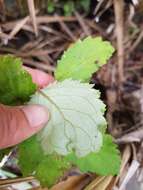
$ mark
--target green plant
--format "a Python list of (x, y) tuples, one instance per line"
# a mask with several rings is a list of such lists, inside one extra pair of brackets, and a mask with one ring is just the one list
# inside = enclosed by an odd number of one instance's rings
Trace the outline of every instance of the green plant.
[(31, 77), (22, 67), (22, 62), (20, 58), (14, 58), (13, 56), (7, 55), (9, 56), (1, 56), (0, 59), (0, 102), (4, 104), (12, 105), (25, 102), (29, 100), (31, 95), (36, 91), (36, 85), (32, 82), (32, 78)]
[[(105, 107), (104, 103), (100, 99), (100, 92), (92, 88), (94, 86), (89, 83), (91, 75), (99, 69), (111, 56), (114, 50), (110, 43), (102, 40), (100, 37), (95, 38), (89, 37), (82, 41), (80, 40), (75, 43), (66, 51), (58, 62), (57, 68), (55, 72), (55, 79), (58, 80), (47, 87), (35, 93), (32, 97), (29, 103), (39, 104), (47, 106), (50, 112), (50, 118), (49, 122), (45, 128), (41, 130), (38, 134), (30, 138), (18, 146), (19, 154), (19, 164), (24, 176), (31, 175), (35, 175), (40, 181), (42, 185), (50, 187), (73, 165), (77, 166), (83, 172), (94, 172), (101, 175), (115, 175), (118, 173), (120, 165), (120, 157), (119, 152), (115, 144), (114, 144), (111, 136), (106, 134), (106, 121), (104, 117)], [(28, 87), (27, 101), (31, 96), (31, 89), (34, 94), (33, 87), (34, 87), (30, 77), (26, 77), (27, 81), (27, 86), (23, 85), (20, 90), (24, 91)], [(9, 64), (9, 60), (14, 63), (17, 58), (10, 59), (8, 55), (5, 59), (1, 58), (1, 63), (6, 66), (1, 68), (5, 70)], [(17, 94), (17, 87), (12, 79), (12, 74), (9, 74), (10, 70), (7, 69), (7, 74), (13, 86), (15, 86), (15, 91)], [(10, 97), (15, 100), (15, 93), (11, 93)], [(2, 93), (7, 93), (8, 88)], [(9, 98), (8, 100), (3, 103), (9, 103)], [(16, 64), (10, 63), (14, 65), (17, 69)], [(0, 84), (1, 84), (2, 79), (0, 77)], [(0, 85), (0, 91), (3, 86)], [(27, 157), (29, 158), (27, 162)]]
[(79, 0), (81, 1), (77, 0), (60, 0), (55, 2), (52, 0), (48, 0), (47, 3), (47, 11), (48, 13), (52, 13), (56, 11), (56, 9), (61, 10), (65, 16), (71, 16), (74, 12), (76, 10), (81, 11), (81, 10), (86, 12), (86, 15), (89, 11), (90, 5), (90, 0)]

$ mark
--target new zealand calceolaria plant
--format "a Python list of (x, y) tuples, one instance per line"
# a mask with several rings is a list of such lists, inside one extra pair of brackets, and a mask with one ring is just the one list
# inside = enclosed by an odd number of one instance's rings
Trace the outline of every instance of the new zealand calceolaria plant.
[(66, 51), (58, 62), (55, 74), (55, 82), (51, 83), (48, 87), (38, 91), (30, 76), (22, 67), (22, 62), (21, 60), (10, 55), (0, 57), (0, 102), (9, 105), (15, 105), (20, 103), (37, 104), (47, 106), (50, 113), (50, 119), (47, 125), (37, 134), (22, 143), (18, 145), (18, 155), (19, 165), (24, 176), (33, 175), (40, 180), (42, 185), (50, 187), (58, 181), (65, 172), (73, 166), (78, 167), (83, 172), (93, 172), (102, 175), (114, 175), (118, 174), (120, 165), (120, 156), (119, 151), (111, 136), (105, 132), (107, 124), (104, 115), (106, 107), (100, 98), (100, 91), (93, 89), (93, 85), (89, 83), (92, 74), (105, 64), (112, 55), (114, 51), (114, 49), (110, 43), (101, 39), (100, 37), (92, 38), (93, 37), (88, 37), (83, 40), (79, 40)]

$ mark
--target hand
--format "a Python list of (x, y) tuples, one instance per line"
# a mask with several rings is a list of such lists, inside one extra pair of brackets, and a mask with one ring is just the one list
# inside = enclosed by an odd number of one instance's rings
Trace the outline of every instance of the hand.
[[(41, 106), (37, 105), (32, 105), (20, 106), (12, 107), (8, 106), (0, 105), (0, 149), (12, 146), (17, 144), (21, 142), (39, 131), (48, 121), (49, 116), (48, 111), (47, 109)], [(53, 81), (53, 78), (45, 73), (41, 71), (24, 67), (25, 71), (26, 70), (31, 74), (33, 82), (34, 82), (41, 88), (48, 85), (49, 83)]]

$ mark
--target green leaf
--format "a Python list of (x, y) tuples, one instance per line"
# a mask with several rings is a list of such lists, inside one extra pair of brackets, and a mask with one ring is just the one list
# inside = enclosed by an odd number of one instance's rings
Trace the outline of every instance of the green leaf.
[(92, 74), (98, 70), (102, 65), (104, 65), (114, 52), (114, 49), (109, 42), (105, 41), (104, 41), (99, 37), (96, 38), (88, 37), (82, 41), (80, 40), (78, 41), (74, 44), (66, 51), (65, 52), (62, 57), (58, 62), (57, 68), (55, 72), (55, 78), (59, 81), (61, 81), (65, 79), (71, 78), (75, 80), (80, 80), (84, 82), (89, 81)]
[[(32, 98), (31, 103), (47, 106), (50, 114), (50, 119), (47, 125), (39, 134), (32, 137), (19, 145), (19, 164), (22, 170), (24, 176), (31, 175), (35, 175), (40, 180), (43, 185), (52, 186), (64, 173), (72, 164), (76, 165), (84, 172), (91, 171), (103, 175), (117, 174), (119, 169), (120, 159), (119, 153), (112, 141), (111, 137), (107, 135), (103, 135), (106, 128), (106, 121), (104, 117), (105, 106), (101, 100), (99, 91), (92, 89), (93, 85), (76, 81), (75, 80), (88, 81), (92, 73), (98, 70), (99, 67), (105, 64), (114, 51), (111, 45), (107, 42), (103, 42), (101, 38), (93, 38), (89, 37), (82, 41), (79, 41), (66, 51), (59, 63), (55, 75), (57, 80), (63, 80), (62, 82), (56, 82), (44, 89), (36, 93)], [(0, 56), (0, 102), (9, 105), (21, 103), (28, 101), (30, 97), (36, 90), (36, 85), (33, 84), (31, 76), (23, 69), (21, 60), (12, 56)], [(74, 80), (71, 79), (65, 80), (65, 78), (73, 78)]]
[(41, 161), (44, 157), (44, 155), (39, 142), (37, 140), (36, 136), (34, 136), (30, 138), (22, 143), (18, 145), (19, 164), (20, 167), (24, 176), (30, 175), (34, 172)]
[(91, 153), (88, 155), (84, 157), (80, 158), (75, 155), (75, 153), (72, 153), (66, 156), (62, 156), (51, 154), (53, 155), (44, 155), (38, 142), (36, 138), (37, 137), (32, 137), (31, 140), (29, 139), (25, 141), (22, 145), (19, 145), (19, 164), (22, 170), (22, 173), (26, 176), (33, 174), (34, 176), (38, 178), (43, 186), (47, 186), (50, 187), (55, 184), (72, 165), (79, 167), (79, 169), (83, 172), (92, 172), (96, 173), (100, 175), (114, 175), (118, 174), (120, 166), (120, 157), (119, 152), (116, 145), (114, 144), (111, 136), (109, 135), (104, 135), (103, 147), (101, 149), (98, 153)]
[(53, 13), (55, 10), (55, 2), (54, 2), (50, 0), (50, 1), (47, 2), (47, 12), (49, 13)]
[(75, 8), (74, 6), (74, 2), (73, 2), (70, 0), (63, 3), (63, 5), (64, 15), (67, 16), (71, 16)]
[(90, 8), (90, 0), (80, 0), (80, 3), (83, 8), (86, 12), (89, 12)]
[(104, 135), (103, 142), (103, 146), (99, 152), (97, 153), (91, 153), (85, 157), (79, 158), (73, 153), (67, 156), (67, 160), (71, 162), (73, 164), (79, 167), (79, 169), (83, 172), (92, 172), (96, 173), (100, 175), (114, 175), (118, 174), (120, 167), (121, 160), (119, 150), (117, 149), (117, 145), (113, 143), (112, 137), (109, 135)]
[(30, 98), (30, 97), (36, 90), (36, 86), (32, 81), (31, 75), (26, 72), (22, 67), (22, 62), (20, 58), (17, 58), (11, 55), (8, 55), (4, 56), (0, 56), (0, 103), (2, 103), (8, 105), (13, 105), (15, 104), (27, 102)]
[(104, 132), (106, 127), (106, 121), (104, 117), (105, 106), (103, 102), (99, 99), (100, 95), (99, 90), (92, 89), (93, 85), (85, 83), (81, 83), (78, 81), (74, 81), (69, 79), (62, 82), (56, 82), (47, 87), (34, 95), (30, 103), (38, 104), (43, 105), (47, 107), (50, 113), (50, 119), (46, 127), (38, 134), (38, 138), (40, 142), (45, 154), (51, 154), (55, 152), (61, 155), (66, 155), (73, 150), (75, 151), (77, 156), (85, 156), (91, 152), (95, 152), (99, 151), (102, 145), (102, 132)]
[(35, 176), (39, 179), (41, 184), (44, 186), (52, 187), (51, 186), (53, 185), (62, 177), (66, 170), (68, 170), (71, 166), (71, 164), (65, 159), (64, 158), (53, 155), (49, 155), (46, 157), (45, 155), (45, 157), (38, 166), (36, 170)]
[(49, 187), (55, 183), (71, 165), (70, 162), (65, 159), (64, 158), (57, 155), (44, 155), (39, 142), (37, 140), (36, 136), (34, 136), (30, 138), (22, 143), (18, 145), (18, 158), (20, 168), (22, 171), (23, 176), (33, 175), (39, 179), (41, 184), (44, 186), (48, 186)]

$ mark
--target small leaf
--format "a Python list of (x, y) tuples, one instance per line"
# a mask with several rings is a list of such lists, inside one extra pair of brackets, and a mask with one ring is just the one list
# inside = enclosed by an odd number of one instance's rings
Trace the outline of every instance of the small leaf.
[(116, 145), (114, 143), (113, 145), (112, 137), (109, 135), (104, 135), (103, 143), (103, 147), (101, 149), (98, 153), (91, 153), (88, 155), (84, 157), (80, 158), (76, 156), (74, 152), (66, 156), (54, 155), (55, 154), (49, 155), (44, 155), (39, 143), (38, 142), (36, 136), (32, 137), (21, 144), (19, 146), (19, 164), (25, 177), (32, 174), (39, 179), (42, 185), (50, 187), (57, 182), (64, 173), (73, 165), (77, 166), (83, 172), (92, 172), (96, 173), (100, 175), (114, 175), (118, 174), (121, 160), (120, 159), (120, 155)]
[(92, 74), (98, 70), (102, 65), (104, 65), (114, 52), (114, 49), (109, 42), (105, 41), (104, 41), (99, 37), (96, 38), (88, 37), (82, 41), (80, 40), (78, 41), (74, 44), (66, 51), (65, 52), (62, 57), (58, 62), (57, 68), (55, 72), (55, 78), (59, 81), (61, 81), (65, 79), (71, 78), (75, 80), (80, 80), (84, 82), (86, 82), (90, 80)]
[(118, 174), (120, 166), (120, 162), (121, 162), (119, 150), (117, 148), (116, 144), (114, 144), (111, 136), (109, 135), (104, 135), (103, 141), (103, 145), (99, 152), (97, 153), (91, 153), (85, 157), (79, 158), (73, 153), (67, 156), (67, 160), (79, 167), (79, 169), (83, 172), (92, 172), (96, 173), (100, 175), (114, 175)]
[(40, 144), (37, 140), (36, 136), (33, 136), (22, 143), (18, 145), (18, 155), (19, 157), (18, 162), (23, 175), (24, 176), (33, 175), (39, 179), (41, 184), (44, 186), (48, 186), (49, 188), (52, 184), (53, 186), (57, 180), (62, 176), (65, 171), (71, 167), (71, 165), (69, 161), (63, 157), (56, 155), (44, 155), (43, 151), (41, 148)]
[(43, 161), (44, 155), (39, 142), (37, 140), (36, 136), (34, 136), (26, 140), (20, 144), (18, 146), (19, 165), (22, 171), (22, 174), (25, 176), (33, 174), (33, 173), (36, 169), (41, 161), (42, 159)]
[(95, 152), (99, 151), (102, 145), (102, 134), (106, 127), (106, 121), (103, 115), (105, 110), (105, 106), (101, 100), (99, 99), (100, 95), (99, 91), (92, 89), (93, 85), (89, 84), (83, 84), (78, 81), (66, 80), (65, 81), (57, 83), (52, 84), (40, 92), (36, 93), (33, 97), (30, 103), (38, 104), (43, 105), (47, 107), (50, 113), (50, 119), (46, 127), (39, 133), (38, 138), (41, 143), (43, 149), (45, 154), (51, 154), (55, 152), (61, 155), (66, 155), (73, 150), (75, 150), (77, 156), (85, 156), (91, 152)]
[(49, 156), (45, 156), (45, 158), (41, 161), (36, 170), (35, 176), (39, 179), (42, 186), (46, 186), (50, 187), (56, 183), (63, 175), (65, 171), (69, 169), (71, 166), (68, 161), (61, 157), (59, 157), (55, 155), (47, 155)]
[(17, 58), (11, 55), (8, 55), (4, 56), (0, 56), (0, 103), (2, 103), (8, 105), (12, 105), (20, 103), (23, 103), (29, 100), (31, 95), (36, 91), (36, 86), (32, 81), (31, 75), (26, 72), (22, 67), (22, 62), (20, 58)]

